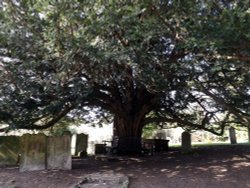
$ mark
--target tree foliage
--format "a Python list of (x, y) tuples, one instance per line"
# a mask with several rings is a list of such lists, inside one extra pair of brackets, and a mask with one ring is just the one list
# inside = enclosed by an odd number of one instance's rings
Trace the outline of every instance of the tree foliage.
[(194, 1), (175, 0), (159, 1), (117, 1), (43, 0), (38, 1), (28, 0), (4, 0), (1, 5), (0, 19), (1, 23), (0, 28), (0, 81), (0, 122), (8, 124), (9, 128), (28, 129), (43, 129), (51, 126), (70, 113), (70, 117), (84, 117), (94, 108), (102, 118), (112, 115), (119, 137), (140, 137), (142, 129), (145, 125), (153, 122), (160, 125), (165, 122), (172, 123), (187, 129), (202, 129), (222, 136), (224, 128), (232, 122), (236, 122), (244, 126), (249, 126), (250, 80), (249, 68), (250, 58), (250, 16), (249, 1), (198, 0)]

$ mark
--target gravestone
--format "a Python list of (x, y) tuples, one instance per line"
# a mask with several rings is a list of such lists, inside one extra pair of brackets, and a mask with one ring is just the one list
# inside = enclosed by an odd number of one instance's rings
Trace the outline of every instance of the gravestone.
[(27, 171), (40, 170), (44, 170), (46, 167), (46, 136), (43, 134), (26, 134), (21, 137), (21, 145), (22, 147), (21, 152), (20, 167), (20, 171)]
[(55, 169), (70, 170), (72, 167), (71, 148), (71, 136), (69, 135), (64, 135), (62, 136), (50, 136), (48, 137), (47, 148), (47, 169)]
[(95, 155), (102, 154), (106, 154), (107, 153), (106, 148), (106, 144), (95, 144)]
[(230, 143), (232, 144), (236, 144), (237, 142), (235, 128), (234, 127), (230, 127), (229, 130)]
[(159, 139), (154, 139), (155, 151), (156, 152), (164, 152), (169, 150), (169, 145), (168, 147), (169, 140)]
[(20, 137), (16, 136), (0, 136), (0, 166), (17, 165), (19, 161), (20, 151)]
[(75, 155), (78, 156), (82, 156), (83, 154), (87, 154), (88, 139), (88, 135), (84, 134), (79, 134), (77, 135), (76, 136), (76, 144)]
[(182, 133), (182, 149), (186, 151), (191, 149), (191, 134), (189, 132), (185, 131)]

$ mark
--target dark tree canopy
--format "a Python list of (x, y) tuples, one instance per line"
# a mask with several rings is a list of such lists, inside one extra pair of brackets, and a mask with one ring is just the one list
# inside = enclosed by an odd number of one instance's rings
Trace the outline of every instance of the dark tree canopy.
[(67, 115), (73, 118), (85, 117), (93, 108), (102, 117), (112, 116), (119, 139), (121, 150), (126, 150), (123, 141), (131, 148), (137, 148), (141, 144), (135, 140), (141, 137), (142, 129), (146, 124), (154, 122), (160, 125), (170, 123), (188, 129), (205, 130), (222, 136), (224, 128), (232, 122), (248, 127), (250, 123), (250, 22), (250, 10), (249, 1), (199, 0), (195, 1), (183, 0), (149, 1), (145, 0), (125, 1), (116, 1), (44, 0), (37, 1), (27, 0), (4, 0), (0, 6), (0, 121), (7, 126), (2, 130), (15, 129), (44, 129), (52, 126)]

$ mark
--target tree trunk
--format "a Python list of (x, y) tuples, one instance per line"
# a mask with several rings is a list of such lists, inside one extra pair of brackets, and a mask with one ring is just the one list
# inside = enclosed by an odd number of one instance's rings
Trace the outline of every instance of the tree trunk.
[(250, 127), (248, 127), (248, 141), (250, 144)]
[(143, 125), (142, 124), (142, 118), (133, 116), (134, 117), (123, 117), (115, 115), (114, 122), (114, 127), (116, 130), (116, 135), (118, 139), (117, 148), (117, 154), (120, 155), (134, 155), (141, 154), (141, 138)]

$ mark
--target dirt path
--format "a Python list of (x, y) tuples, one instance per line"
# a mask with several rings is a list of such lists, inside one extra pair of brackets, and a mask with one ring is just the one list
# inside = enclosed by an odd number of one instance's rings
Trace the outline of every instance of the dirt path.
[(69, 171), (47, 171), (25, 172), (19, 173), (18, 167), (0, 168), (0, 187), (13, 188), (69, 188), (76, 184), (85, 176), (90, 173), (111, 171), (123, 173), (129, 176), (130, 180), (130, 188), (202, 188), (243, 188), (250, 187), (250, 146), (242, 145), (237, 146), (223, 146), (199, 149), (187, 154), (183, 154), (177, 150), (172, 150), (167, 153), (137, 158), (123, 158), (123, 160), (106, 161), (96, 160), (94, 158), (80, 159), (73, 160), (73, 170)]

